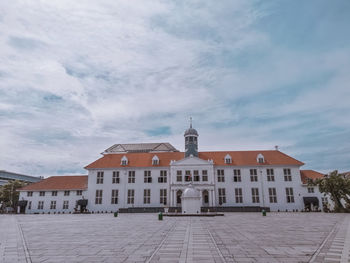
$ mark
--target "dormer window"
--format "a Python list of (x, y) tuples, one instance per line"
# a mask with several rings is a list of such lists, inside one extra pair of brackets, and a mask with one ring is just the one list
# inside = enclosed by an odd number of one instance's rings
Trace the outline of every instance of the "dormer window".
[(154, 155), (152, 159), (152, 165), (159, 165), (159, 159), (157, 155)]
[(125, 156), (123, 156), (121, 160), (121, 165), (125, 166), (128, 165), (128, 158)]
[(227, 164), (231, 164), (232, 162), (232, 158), (228, 153), (225, 157), (225, 163)]
[(265, 162), (264, 157), (262, 154), (258, 154), (257, 158), (257, 162), (260, 164), (263, 164)]

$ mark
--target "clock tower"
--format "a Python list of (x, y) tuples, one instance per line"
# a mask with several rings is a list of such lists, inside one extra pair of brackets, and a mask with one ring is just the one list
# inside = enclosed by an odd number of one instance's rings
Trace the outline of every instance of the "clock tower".
[(185, 140), (185, 158), (191, 156), (191, 155), (197, 157), (198, 157), (198, 133), (196, 129), (192, 128), (192, 118), (190, 118), (190, 128), (186, 130), (184, 134)]

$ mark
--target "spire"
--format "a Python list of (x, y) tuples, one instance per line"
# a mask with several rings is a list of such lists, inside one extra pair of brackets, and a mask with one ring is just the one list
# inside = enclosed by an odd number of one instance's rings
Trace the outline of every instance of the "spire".
[(192, 117), (190, 117), (190, 127), (186, 130), (184, 134), (185, 140), (185, 157), (193, 156), (198, 157), (198, 135), (199, 137), (197, 130), (192, 127)]

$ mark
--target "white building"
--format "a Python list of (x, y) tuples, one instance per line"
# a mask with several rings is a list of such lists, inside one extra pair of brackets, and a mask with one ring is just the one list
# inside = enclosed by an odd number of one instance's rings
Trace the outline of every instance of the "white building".
[(26, 213), (71, 213), (85, 208), (87, 204), (87, 182), (88, 176), (84, 175), (80, 176), (54, 176), (36, 183), (31, 184), (25, 187), (20, 189), (19, 204), (19, 209)]
[[(307, 187), (306, 178), (315, 178), (324, 176), (314, 171), (300, 171), (303, 163), (277, 150), (257, 151), (230, 151), (198, 152), (198, 132), (191, 127), (185, 131), (185, 152), (180, 152), (168, 143), (122, 144), (114, 145), (103, 152), (101, 158), (85, 167), (88, 171), (88, 188), (79, 187), (88, 201), (87, 209), (92, 212), (121, 211), (128, 212), (158, 211), (168, 206), (170, 211), (181, 211), (181, 198), (184, 190), (192, 181), (193, 187), (199, 191), (203, 210), (230, 211), (259, 211), (264, 208), (274, 211), (299, 211), (304, 209), (306, 205), (312, 208), (321, 206), (322, 196), (316, 187)], [(50, 209), (50, 202), (54, 201), (50, 195), (40, 196), (39, 192), (35, 192), (40, 182), (21, 189), (20, 199), (32, 202), (31, 209), (26, 208), (26, 213), (68, 211), (72, 212), (78, 199), (66, 200), (63, 191), (67, 190), (74, 191), (79, 189), (39, 189), (49, 191), (55, 190), (62, 192), (60, 196), (55, 197), (57, 204), (56, 209)], [(67, 210), (63, 210), (63, 201), (68, 201), (71, 206)], [(43, 209), (38, 209), (40, 201), (45, 203)], [(70, 185), (71, 177), (62, 178)], [(58, 180), (58, 177), (52, 177), (43, 181), (52, 180)], [(27, 196), (28, 191), (33, 191), (33, 196)]]

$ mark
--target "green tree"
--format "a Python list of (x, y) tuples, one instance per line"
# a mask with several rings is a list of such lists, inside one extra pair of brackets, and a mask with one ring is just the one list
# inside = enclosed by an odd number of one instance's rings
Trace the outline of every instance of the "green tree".
[(348, 209), (345, 209), (341, 201), (344, 200), (346, 203), (347, 208), (350, 208), (350, 198), (349, 200), (350, 192), (350, 179), (341, 174), (340, 175), (336, 169), (328, 175), (322, 178), (309, 183), (318, 186), (321, 193), (328, 194), (335, 205), (334, 209), (336, 212), (340, 212), (348, 210)]
[(26, 183), (21, 181), (15, 180), (17, 181), (11, 181), (6, 184), (2, 186), (0, 186), (0, 202), (3, 202), (7, 207), (11, 207), (15, 208), (19, 198), (19, 192), (16, 190), (28, 184)]

